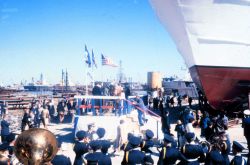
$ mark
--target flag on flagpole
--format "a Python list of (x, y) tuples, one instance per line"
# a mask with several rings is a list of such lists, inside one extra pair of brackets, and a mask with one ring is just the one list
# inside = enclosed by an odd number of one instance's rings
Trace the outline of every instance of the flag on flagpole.
[(85, 45), (86, 59), (85, 61), (89, 68), (90, 66), (91, 68), (91, 60), (90, 55), (88, 51), (87, 46)]
[(102, 65), (112, 66), (113, 67), (118, 67), (116, 64), (115, 65), (111, 58), (107, 57), (102, 54), (101, 53)]
[(97, 63), (96, 65), (95, 56), (92, 48), (92, 66), (95, 66), (97, 69)]

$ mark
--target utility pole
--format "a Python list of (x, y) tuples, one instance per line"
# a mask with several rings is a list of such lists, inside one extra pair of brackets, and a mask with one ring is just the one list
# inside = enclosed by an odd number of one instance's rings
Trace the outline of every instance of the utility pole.
[(124, 77), (122, 65), (122, 61), (120, 59), (119, 63), (119, 67), (118, 80), (119, 82), (123, 82), (124, 81)]
[(66, 74), (65, 83), (65, 87), (66, 93), (68, 90), (68, 84), (69, 86), (68, 77), (68, 73), (66, 68)]
[(61, 76), (62, 80), (61, 83), (62, 81), (62, 94), (64, 91), (64, 71), (62, 69), (62, 78)]

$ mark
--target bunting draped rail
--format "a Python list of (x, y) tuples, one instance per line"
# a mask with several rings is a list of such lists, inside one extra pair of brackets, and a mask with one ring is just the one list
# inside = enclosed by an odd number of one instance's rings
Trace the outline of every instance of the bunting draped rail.
[[(145, 110), (135, 105), (129, 100), (125, 99), (124, 97), (118, 96), (100, 96), (84, 95), (76, 95), (78, 96), (74, 96), (74, 98), (79, 99), (96, 99), (117, 100), (123, 100), (127, 102), (129, 102), (127, 103), (133, 106), (137, 109), (143, 112), (144, 113), (148, 113), (146, 114), (152, 115), (150, 116), (156, 120), (161, 122), (161, 116), (160, 116), (152, 111), (148, 109)], [(92, 105), (90, 104), (86, 105), (81, 105), (80, 108), (90, 108), (88, 109), (92, 108)], [(100, 106), (104, 109), (107, 109), (114, 108), (114, 106), (110, 106), (102, 105), (104, 106)], [(94, 108), (99, 108), (101, 107), (99, 106), (94, 106)], [(131, 96), (128, 98), (133, 98), (136, 96)]]

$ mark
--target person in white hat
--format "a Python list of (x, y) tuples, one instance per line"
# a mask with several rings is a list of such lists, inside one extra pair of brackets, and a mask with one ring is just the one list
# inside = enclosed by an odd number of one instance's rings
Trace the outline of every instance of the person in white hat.
[[(250, 128), (250, 110), (248, 109), (243, 111), (244, 115), (244, 116), (242, 124), (242, 126), (244, 130), (244, 135), (247, 141), (248, 149), (249, 151), (250, 145), (250, 130), (249, 132)], [(250, 158), (250, 154), (248, 152), (248, 159)]]

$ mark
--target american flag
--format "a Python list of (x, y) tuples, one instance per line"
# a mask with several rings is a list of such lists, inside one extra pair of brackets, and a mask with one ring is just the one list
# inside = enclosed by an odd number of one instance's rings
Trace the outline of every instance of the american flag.
[(106, 65), (114, 67), (119, 67), (115, 64), (114, 63), (112, 60), (113, 59), (109, 59), (111, 58), (104, 56), (102, 53), (101, 57), (102, 61), (102, 65)]

